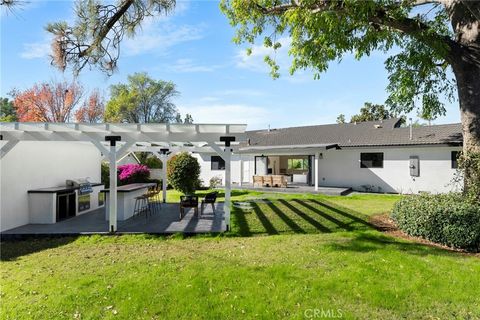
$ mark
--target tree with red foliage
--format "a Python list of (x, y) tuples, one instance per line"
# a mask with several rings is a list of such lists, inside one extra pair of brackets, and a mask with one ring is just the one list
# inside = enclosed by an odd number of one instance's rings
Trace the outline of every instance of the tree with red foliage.
[(75, 119), (77, 122), (94, 123), (102, 122), (104, 115), (105, 101), (98, 90), (94, 90), (90, 95), (84, 102), (82, 106), (75, 112)]
[(81, 99), (83, 94), (83, 87), (79, 84), (75, 82), (68, 83), (64, 81), (55, 83), (55, 82), (35, 84), (32, 88), (22, 91), (14, 92), (14, 106), (16, 110), (18, 121), (23, 122), (66, 122), (70, 120), (73, 111)]

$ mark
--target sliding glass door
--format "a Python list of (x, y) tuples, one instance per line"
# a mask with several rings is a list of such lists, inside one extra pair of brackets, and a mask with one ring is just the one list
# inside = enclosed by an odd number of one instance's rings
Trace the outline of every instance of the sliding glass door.
[(268, 173), (268, 157), (264, 156), (256, 156), (255, 159), (255, 175), (267, 175)]

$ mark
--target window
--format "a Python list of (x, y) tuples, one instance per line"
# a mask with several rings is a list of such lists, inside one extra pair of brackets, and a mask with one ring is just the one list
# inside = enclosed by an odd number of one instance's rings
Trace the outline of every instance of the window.
[(211, 170), (225, 170), (225, 163), (224, 159), (219, 156), (211, 156)]
[(308, 170), (308, 159), (299, 159), (291, 158), (289, 159), (288, 160), (288, 169), (295, 170)]
[(383, 164), (384, 154), (382, 153), (361, 153), (361, 168), (383, 168)]
[(460, 151), (452, 151), (451, 154), (451, 168), (453, 169), (457, 169), (458, 167), (458, 158), (460, 154)]

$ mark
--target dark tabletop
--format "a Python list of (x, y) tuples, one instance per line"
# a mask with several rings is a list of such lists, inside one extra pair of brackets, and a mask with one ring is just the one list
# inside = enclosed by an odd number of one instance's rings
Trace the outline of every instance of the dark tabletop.
[[(79, 189), (79, 187), (77, 186), (58, 186), (56, 187), (42, 188), (40, 189), (28, 190), (28, 193), (53, 193), (64, 192), (73, 191)], [(91, 183), (91, 185), (92, 187), (104, 185), (101, 183)]]
[[(156, 183), (132, 183), (134, 184), (130, 184), (117, 187), (117, 192), (129, 192), (134, 191), (145, 188), (156, 186)], [(105, 189), (100, 192), (109, 192), (109, 189)]]

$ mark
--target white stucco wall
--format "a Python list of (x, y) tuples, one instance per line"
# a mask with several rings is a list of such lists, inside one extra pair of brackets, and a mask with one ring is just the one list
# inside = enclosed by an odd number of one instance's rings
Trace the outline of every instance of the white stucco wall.
[[(462, 149), (458, 147), (426, 147), (363, 149), (355, 149), (331, 150), (323, 151), (323, 159), (319, 159), (319, 180), (320, 186), (332, 186), (351, 187), (356, 190), (365, 191), (362, 186), (367, 185), (372, 186), (375, 192), (416, 193), (423, 191), (435, 193), (441, 193), (454, 190), (456, 186), (451, 184), (456, 170), (451, 168), (451, 151)], [(360, 152), (384, 152), (384, 168), (360, 168)], [(410, 177), (409, 160), (410, 156), (418, 156), (420, 160), (420, 177)]]
[[(191, 154), (198, 159), (200, 166), (200, 178), (205, 186), (209, 186), (209, 182), (212, 177), (221, 177), (223, 186), (225, 179), (225, 170), (211, 170), (211, 161), (210, 163), (211, 156), (216, 156), (216, 153), (195, 153)], [(231, 168), (231, 174), (232, 184), (238, 184), (240, 180), (240, 164), (238, 155), (232, 155)]]
[(2, 231), (29, 223), (28, 190), (65, 185), (65, 180), (71, 178), (81, 178), (88, 177), (93, 182), (100, 182), (100, 168), (101, 158), (100, 153), (91, 143), (51, 142), (19, 142), (11, 151), (0, 160), (0, 230)]

